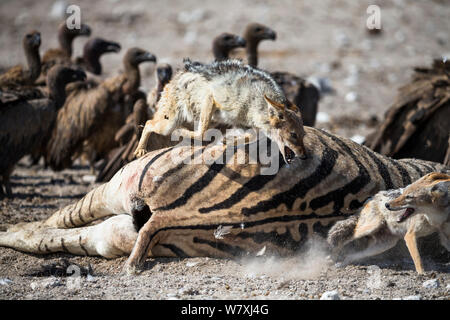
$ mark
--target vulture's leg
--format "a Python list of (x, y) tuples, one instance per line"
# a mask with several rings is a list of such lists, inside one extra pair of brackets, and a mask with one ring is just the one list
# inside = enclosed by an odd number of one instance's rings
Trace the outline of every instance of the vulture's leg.
[(3, 175), (3, 184), (5, 191), (7, 197), (12, 197), (12, 191), (10, 183), (9, 174), (5, 174), (7, 175)]
[(90, 171), (91, 175), (95, 175), (95, 164), (97, 156), (97, 153), (93, 150), (89, 156), (89, 163)]

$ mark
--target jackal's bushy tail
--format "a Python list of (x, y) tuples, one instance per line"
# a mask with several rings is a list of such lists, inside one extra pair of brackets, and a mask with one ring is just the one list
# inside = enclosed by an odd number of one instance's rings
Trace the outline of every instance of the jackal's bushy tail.
[(358, 220), (358, 215), (353, 215), (347, 219), (340, 221), (336, 222), (330, 230), (328, 234), (327, 241), (332, 248), (341, 247), (351, 239), (354, 233)]

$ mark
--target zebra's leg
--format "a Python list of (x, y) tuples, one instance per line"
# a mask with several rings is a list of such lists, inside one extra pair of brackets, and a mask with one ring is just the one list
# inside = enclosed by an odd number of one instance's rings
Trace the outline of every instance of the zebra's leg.
[(82, 226), (101, 218), (108, 216), (131, 212), (133, 194), (137, 193), (137, 183), (139, 178), (135, 173), (140, 170), (139, 162), (132, 162), (114, 175), (110, 181), (99, 186), (92, 190), (80, 200), (61, 209), (56, 212), (45, 221), (43, 223), (43, 227), (64, 228), (70, 228)]
[(100, 256), (108, 258), (113, 258), (129, 254), (132, 250), (134, 244), (138, 234), (137, 233), (130, 215), (122, 214), (110, 218), (103, 222), (93, 226), (82, 227), (69, 229), (45, 228), (45, 227), (30, 229), (32, 228), (21, 228), (4, 232), (0, 232), (0, 246), (9, 247), (20, 251), (38, 254), (43, 254), (59, 252), (64, 252), (79, 255)]
[[(150, 212), (150, 217), (142, 226), (139, 230), (138, 236), (130, 255), (123, 269), (123, 273), (128, 274), (136, 274), (138, 270), (142, 267), (145, 261), (148, 256), (155, 256), (154, 252), (160, 243), (164, 243), (169, 240), (170, 241), (171, 234), (168, 230), (189, 228), (192, 226), (202, 226), (211, 230), (210, 236), (215, 238), (214, 231), (218, 226), (223, 224), (232, 225), (232, 224), (239, 225), (246, 222), (247, 217), (243, 216), (240, 212), (229, 212), (225, 214), (219, 210), (208, 213), (208, 219), (205, 219), (205, 215), (197, 212), (188, 210), (175, 213), (170, 211), (162, 211)], [(142, 199), (145, 203), (149, 204), (149, 199)], [(230, 233), (230, 237), (233, 235), (236, 230)]]

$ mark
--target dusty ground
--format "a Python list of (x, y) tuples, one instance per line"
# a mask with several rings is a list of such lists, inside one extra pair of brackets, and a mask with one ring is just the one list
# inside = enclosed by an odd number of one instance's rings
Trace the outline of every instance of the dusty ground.
[[(114, 0), (88, 1), (75, 1), (81, 8), (83, 21), (91, 25), (94, 35), (121, 42), (123, 49), (122, 54), (105, 56), (102, 60), (108, 77), (121, 69), (121, 56), (127, 47), (138, 46), (157, 54), (159, 62), (168, 62), (179, 67), (183, 57), (206, 61), (211, 60), (211, 38), (223, 31), (241, 34), (247, 22), (257, 21), (272, 27), (279, 34), (276, 42), (264, 42), (261, 46), (260, 67), (270, 70), (285, 70), (308, 77), (323, 77), (329, 79), (336, 93), (321, 99), (319, 126), (348, 137), (363, 136), (372, 129), (367, 125), (373, 114), (380, 119), (395, 97), (397, 88), (409, 80), (413, 66), (429, 64), (433, 58), (450, 54), (450, 4), (446, 1), (423, 1), (410, 4), (406, 1), (201, 1), (118, 1)], [(140, 299), (144, 298), (159, 299), (177, 298), (186, 299), (317, 299), (326, 291), (337, 290), (341, 299), (392, 299), (413, 296), (425, 299), (450, 299), (450, 263), (447, 254), (425, 256), (426, 275), (416, 276), (409, 255), (393, 255), (355, 265), (340, 267), (328, 263), (320, 247), (313, 246), (308, 254), (286, 260), (274, 260), (268, 257), (230, 261), (204, 258), (149, 260), (146, 271), (139, 277), (125, 278), (118, 275), (124, 259), (111, 260), (54, 255), (43, 257), (19, 253), (10, 249), (0, 248), (0, 299)], [(39, 166), (28, 168), (23, 160), (12, 176), (15, 199), (0, 200), (0, 223), (37, 220), (46, 217), (58, 208), (78, 199), (94, 186), (82, 178), (89, 173), (86, 167), (77, 167), (56, 174)], [(53, 8), (54, 1), (5, 1), (0, 2), (0, 66), (5, 67), (25, 62), (20, 44), (23, 33), (33, 28), (41, 31), (43, 40), (41, 52), (56, 45), (55, 27), (60, 18)], [(82, 267), (92, 266), (93, 276), (80, 278), (30, 276), (36, 268), (69, 258), (69, 264), (75, 263)], [(383, 34), (371, 37), (366, 31), (366, 9), (370, 3), (380, 5)], [(143, 88), (152, 88), (154, 65), (143, 65)], [(425, 289), (423, 282), (436, 278), (439, 287)], [(86, 39), (76, 39), (75, 54), (79, 55)]]

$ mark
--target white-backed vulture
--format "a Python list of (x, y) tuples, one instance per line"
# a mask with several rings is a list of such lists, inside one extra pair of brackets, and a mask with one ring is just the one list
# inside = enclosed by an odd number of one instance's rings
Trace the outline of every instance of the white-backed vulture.
[(41, 71), (41, 61), (39, 53), (39, 48), (41, 44), (41, 36), (39, 32), (34, 30), (25, 35), (22, 42), (24, 51), (26, 58), (28, 67), (27, 70), (24, 66), (20, 65), (15, 66), (9, 69), (4, 73), (0, 75), (0, 87), (2, 89), (26, 85), (33, 85), (36, 80), (39, 76)]
[(366, 138), (365, 145), (377, 152), (397, 159), (404, 158), (415, 158), (444, 163), (446, 159), (446, 154), (449, 154), (450, 134), (450, 60), (435, 60), (431, 68), (425, 67), (416, 68), (411, 82), (400, 88), (395, 102), (388, 110), (384, 119), (376, 130)]
[(66, 102), (59, 112), (55, 126), (47, 146), (45, 157), (47, 163), (53, 170), (60, 170), (70, 167), (74, 159), (83, 152), (88, 153), (88, 159), (93, 160), (104, 157), (109, 151), (116, 147), (117, 143), (114, 139), (115, 134), (125, 122), (126, 117), (132, 110), (127, 110), (127, 101), (138, 92), (140, 80), (139, 64), (146, 61), (156, 62), (156, 57), (150, 53), (139, 48), (132, 48), (127, 51), (123, 59), (125, 71), (119, 75), (106, 79), (95, 88), (87, 88), (83, 86), (78, 86), (71, 89)]
[(83, 70), (87, 71), (96, 75), (100, 75), (102, 72), (102, 66), (100, 62), (100, 58), (103, 54), (112, 52), (117, 53), (121, 50), (121, 46), (116, 42), (110, 41), (100, 38), (93, 38), (86, 42), (83, 48), (83, 56), (75, 59), (75, 64), (82, 68)]
[(136, 148), (142, 132), (142, 129), (148, 119), (148, 105), (144, 99), (138, 99), (135, 104), (133, 109), (133, 113), (128, 117), (127, 122), (116, 134), (116, 140), (122, 142), (121, 146), (115, 148), (110, 153), (103, 168), (99, 172), (96, 179), (96, 182), (105, 182), (110, 180), (118, 170), (126, 164), (134, 159), (134, 155), (133, 153)]
[[(57, 114), (57, 110), (63, 105), (66, 98), (65, 87), (67, 83), (86, 79), (86, 75), (83, 71), (75, 70), (62, 66), (56, 66), (49, 71), (47, 76), (49, 97), (42, 96), (41, 98), (31, 100), (18, 96), (8, 104), (3, 106), (0, 110), (0, 174), (2, 178), (2, 183), (8, 196), (12, 195), (9, 181), (9, 177), (12, 172), (15, 165), (22, 157), (43, 144), (48, 136)], [(3, 193), (3, 189), (0, 184), (0, 192)]]
[[(313, 84), (302, 78), (287, 72), (271, 72), (271, 74), (274, 79), (282, 88), (288, 100), (292, 102), (299, 107), (302, 114), (304, 125), (309, 126), (314, 126), (320, 97), (320, 92)], [(245, 28), (244, 37), (246, 41), (246, 51), (248, 64), (254, 67), (257, 67), (258, 61), (258, 45), (263, 40), (276, 40), (276, 33), (271, 29), (259, 23), (251, 23)]]
[(165, 85), (171, 80), (173, 73), (172, 67), (168, 64), (159, 64), (156, 69), (156, 84), (154, 88), (148, 93), (147, 98), (147, 103), (149, 107), (149, 119), (156, 111), (156, 106), (158, 102)]
[(73, 41), (76, 37), (81, 36), (90, 36), (91, 32), (91, 28), (85, 24), (81, 24), (79, 28), (69, 29), (66, 22), (62, 22), (58, 28), (58, 38), (59, 48), (55, 48), (47, 50), (44, 54), (42, 58), (42, 72), (44, 76), (45, 76), (49, 69), (56, 64), (71, 63), (71, 59), (73, 51)]
[(239, 36), (233, 34), (227, 33), (223, 33), (214, 38), (212, 47), (212, 51), (215, 59), (219, 61), (229, 59), (229, 55), (232, 50), (240, 47), (245, 48), (246, 44), (245, 39)]
[[(86, 43), (83, 49), (83, 57), (77, 57), (74, 62), (65, 62), (60, 65), (79, 69), (80, 68), (85, 71), (89, 71), (95, 75), (100, 75), (102, 71), (102, 66), (100, 62), (100, 58), (103, 54), (113, 52), (119, 52), (121, 48), (120, 44), (99, 38), (95, 38), (86, 42)], [(36, 150), (37, 153), (31, 153), (31, 165), (34, 165), (38, 163), (45, 150)], [(89, 77), (85, 84), (84, 83), (85, 88), (92, 88), (98, 86), (98, 81), (94, 78)], [(73, 85), (69, 85), (67, 89), (71, 90), (72, 86), (78, 87), (81, 84), (75, 84)]]

